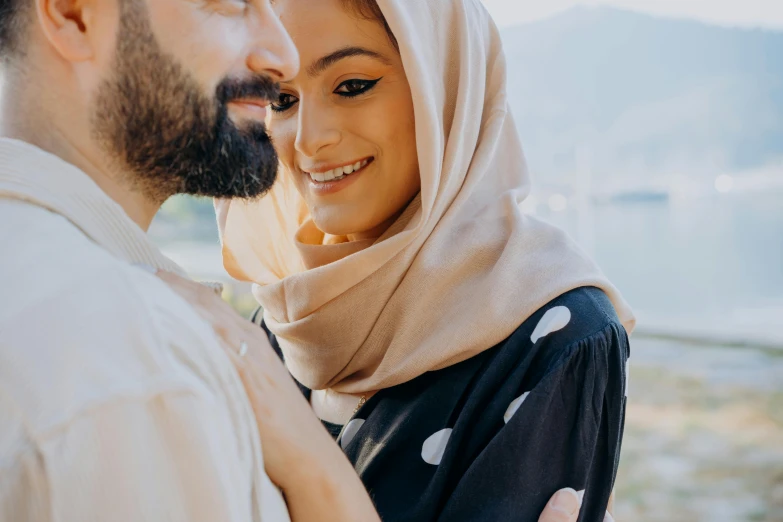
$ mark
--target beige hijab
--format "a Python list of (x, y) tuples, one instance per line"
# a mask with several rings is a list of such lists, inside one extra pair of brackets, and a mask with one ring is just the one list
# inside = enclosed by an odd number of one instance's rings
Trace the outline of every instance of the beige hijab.
[(561, 231), (521, 212), (520, 205), (530, 192), (530, 178), (507, 100), (505, 62), (498, 31), (479, 0), (377, 0), (397, 38), (414, 99), (421, 193), (392, 228), (379, 240), (353, 244), (323, 236), (310, 221), (306, 207), (284, 171), (271, 193), (257, 203), (235, 201), (218, 205), (225, 267), (234, 278), (254, 282), (254, 294), (263, 307), (266, 324), (278, 337), (288, 367), (295, 378), (313, 390), (329, 388), (344, 393), (362, 394), (403, 383), (427, 372), (459, 363), (501, 342), (538, 309), (562, 293), (581, 286), (597, 286), (608, 294), (628, 332), (635, 323), (628, 306), (591, 260)]

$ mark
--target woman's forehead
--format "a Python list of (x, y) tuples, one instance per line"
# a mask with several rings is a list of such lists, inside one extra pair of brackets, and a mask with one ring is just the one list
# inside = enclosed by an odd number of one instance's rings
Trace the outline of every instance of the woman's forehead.
[(309, 54), (311, 58), (316, 58), (341, 48), (357, 46), (379, 52), (389, 49), (394, 50), (383, 25), (380, 21), (363, 17), (345, 6), (341, 0), (276, 0), (275, 8), (284, 26), (291, 36), (301, 55)]
[(343, 63), (365, 66), (388, 66), (400, 64), (399, 54), (388, 36), (382, 23), (373, 19), (362, 18), (350, 9), (346, 9), (341, 0), (276, 0), (275, 6), (299, 53), (301, 65), (298, 79), (315, 78)]

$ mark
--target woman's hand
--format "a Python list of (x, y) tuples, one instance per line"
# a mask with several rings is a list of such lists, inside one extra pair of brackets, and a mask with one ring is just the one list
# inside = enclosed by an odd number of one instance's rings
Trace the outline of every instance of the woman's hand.
[[(209, 288), (167, 272), (160, 271), (156, 274), (186, 300), (214, 329), (239, 373), (253, 408), (261, 438), (266, 471), (272, 481), (284, 491), (293, 520), (299, 522), (355, 521), (360, 522), (380, 521), (365, 489), (346, 457), (322, 426), (282, 362), (270, 345), (264, 331), (256, 325), (243, 318)], [(567, 488), (554, 493), (538, 522), (577, 522), (582, 497), (572, 489)], [(245, 356), (238, 355), (244, 342), (248, 346)], [(608, 511), (604, 522), (614, 522)], [(612, 511), (613, 495), (608, 508)]]
[[(253, 408), (261, 438), (265, 467), (270, 479), (284, 491), (293, 521), (353, 521), (368, 522), (380, 520), (364, 487), (350, 463), (319, 421), (280, 359), (271, 347), (264, 331), (256, 325), (243, 318), (209, 288), (166, 272), (158, 272), (158, 276), (195, 308), (204, 319), (211, 324), (238, 370)], [(240, 357), (240, 348), (246, 344), (246, 353)]]
[[(577, 522), (580, 512), (581, 502), (583, 491), (577, 492), (570, 488), (564, 488), (553, 495), (547, 505), (537, 522)], [(610, 497), (607, 511), (603, 522), (615, 522), (612, 513), (614, 506), (614, 492)]]

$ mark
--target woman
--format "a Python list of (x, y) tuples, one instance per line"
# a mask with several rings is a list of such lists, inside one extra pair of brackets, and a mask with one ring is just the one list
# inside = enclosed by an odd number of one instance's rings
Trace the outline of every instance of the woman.
[[(505, 94), (506, 70), (498, 32), (478, 0), (356, 0), (276, 0), (276, 8), (298, 48), (303, 70), (283, 86), (267, 123), (282, 164), (281, 177), (271, 193), (260, 201), (224, 203), (219, 210), (226, 269), (236, 278), (257, 283), (253, 291), (262, 306), (264, 328), (323, 422), (340, 444), (369, 491), (381, 518), (388, 521), (535, 520), (553, 492), (570, 484), (585, 490), (580, 520), (603, 520), (617, 467), (624, 416), (625, 371), (632, 315), (615, 289), (562, 232), (521, 213), (520, 204), (529, 192), (530, 181)], [(246, 370), (249, 393), (258, 397), (275, 392)], [(308, 445), (303, 441), (273, 444), (291, 458)], [(229, 343), (239, 347), (252, 333), (223, 329)], [(301, 420), (271, 421), (280, 433)], [(259, 411), (260, 423), (271, 414), (269, 404)]]

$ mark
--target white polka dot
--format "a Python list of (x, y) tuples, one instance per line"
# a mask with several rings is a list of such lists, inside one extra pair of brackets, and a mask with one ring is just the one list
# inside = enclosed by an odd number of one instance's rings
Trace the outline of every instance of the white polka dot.
[(425, 462), (432, 465), (439, 465), (441, 461), (451, 434), (453, 429), (442, 429), (431, 436), (423, 443), (422, 450), (422, 457)]
[(570, 310), (566, 307), (562, 306), (558, 306), (547, 311), (537, 325), (531, 337), (531, 341), (535, 343), (540, 339), (551, 333), (555, 332), (564, 328), (570, 322), (571, 316)]
[(365, 422), (365, 420), (361, 419), (352, 419), (344, 428), (340, 440), (340, 444), (343, 451), (349, 445)]
[(525, 400), (529, 394), (529, 392), (525, 392), (525, 393), (510, 403), (510, 404), (504, 415), (504, 422), (507, 424)]

